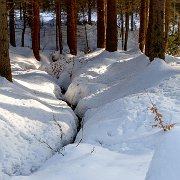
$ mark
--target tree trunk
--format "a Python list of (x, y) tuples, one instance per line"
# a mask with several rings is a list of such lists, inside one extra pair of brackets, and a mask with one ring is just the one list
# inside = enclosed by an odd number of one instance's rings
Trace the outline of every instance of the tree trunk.
[(105, 48), (105, 1), (103, 0), (97, 0), (97, 48)]
[(141, 52), (144, 52), (145, 40), (146, 40), (147, 24), (147, 7), (148, 9), (147, 4), (147, 0), (141, 0), (140, 16), (140, 22), (139, 37), (139, 50), (140, 48)]
[(165, 35), (164, 39), (165, 45), (165, 53), (167, 51), (168, 43), (168, 36), (169, 32), (170, 18), (170, 7), (171, 5), (170, 0), (164, 0), (166, 1), (165, 4), (165, 32), (164, 37)]
[(91, 25), (92, 25), (91, 17), (92, 9), (92, 0), (88, 0), (88, 24)]
[(149, 19), (147, 36), (148, 36), (146, 43), (146, 49), (147, 47), (146, 55), (149, 57), (150, 61), (153, 61), (155, 57), (156, 58), (165, 59), (165, 52), (164, 33), (164, 10), (165, 0), (150, 0), (150, 4)]
[(6, 0), (0, 0), (0, 32), (0, 64), (0, 76), (4, 77), (8, 80), (12, 82), (12, 78), (10, 62), (9, 56), (8, 45), (8, 32), (7, 17)]
[(26, 2), (24, 2), (23, 5), (23, 28), (22, 33), (21, 44), (23, 48), (24, 46), (24, 39), (26, 27)]
[(131, 16), (131, 31), (135, 30), (134, 29), (134, 15), (132, 11)]
[(19, 6), (20, 10), (20, 20), (22, 20), (22, 3), (21, 1)]
[(33, 20), (33, 0), (28, 0), (27, 3), (27, 22), (29, 26), (31, 29), (32, 31), (32, 27), (33, 23), (32, 24)]
[(180, 47), (180, 13), (178, 16), (178, 44)]
[(124, 18), (123, 13), (121, 8), (121, 29), (122, 43), (122, 51), (124, 48)]
[(77, 55), (77, 22), (76, 24), (77, 18), (77, 7), (76, 0), (67, 0), (67, 41), (70, 51), (71, 54), (73, 55)]
[(117, 15), (116, 4), (116, 0), (107, 0), (107, 23), (106, 40), (106, 49), (107, 51), (112, 52), (117, 51)]
[(15, 28), (14, 13), (14, 0), (8, 0), (9, 10), (9, 21), (10, 35), (10, 44), (14, 47), (16, 47), (15, 34)]
[(127, 51), (128, 41), (129, 25), (129, 4), (127, 4), (125, 16), (125, 28), (126, 26), (125, 36), (124, 49), (124, 51)]
[(39, 48), (40, 50), (40, 24), (39, 9), (39, 4), (38, 0), (33, 0), (33, 17), (32, 32), (32, 47), (35, 58), (39, 61), (40, 59)]
[[(62, 48), (63, 50), (62, 41), (62, 37), (61, 22), (61, 2), (58, 0), (56, 0), (56, 39), (57, 43), (56, 41), (57, 45), (56, 44), (57, 48), (58, 51), (58, 45), (59, 45), (60, 53), (61, 55), (62, 53)], [(59, 41), (59, 44), (58, 43)]]

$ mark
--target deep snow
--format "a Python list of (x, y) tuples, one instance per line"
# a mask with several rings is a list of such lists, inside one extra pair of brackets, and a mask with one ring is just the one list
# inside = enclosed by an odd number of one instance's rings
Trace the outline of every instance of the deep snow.
[[(180, 178), (179, 170), (180, 166), (179, 149), (180, 97), (180, 58), (166, 56), (166, 62), (156, 58), (151, 64), (147, 57), (137, 50), (137, 32), (130, 32), (129, 49), (126, 53), (120, 50), (112, 53), (107, 52), (103, 49), (97, 49), (88, 55), (78, 51), (78, 57), (69, 55), (66, 45), (64, 55), (52, 54), (55, 44), (53, 40), (48, 40), (51, 34), (49, 30), (55, 27), (46, 27), (42, 44), (43, 50), (41, 57), (41, 62), (37, 62), (33, 57), (32, 51), (28, 48), (10, 48), (10, 54), (13, 73), (13, 84), (0, 77), (0, 180), (39, 180), (43, 179), (50, 180), (93, 180), (116, 180), (120, 179), (127, 180), (176, 180)], [(154, 123), (154, 117), (150, 110), (152, 106), (151, 101), (156, 105), (159, 112), (163, 114), (163, 119), (167, 124), (175, 122), (175, 127), (169, 133), (157, 128), (151, 128)], [(77, 135), (75, 143), (71, 144), (77, 130), (77, 118), (72, 110), (64, 100), (75, 107), (75, 113), (82, 118), (82, 127)], [(89, 26), (88, 37), (91, 50), (95, 48), (95, 26)], [(82, 42), (85, 38), (80, 38), (79, 49), (84, 50), (85, 46)], [(53, 63), (47, 58), (50, 54), (59, 61)], [(26, 46), (29, 42), (30, 35), (27, 28)], [(53, 152), (47, 145), (48, 144), (56, 151), (60, 150), (62, 154)], [(84, 28), (79, 28), (79, 35), (84, 34)], [(66, 91), (65, 95), (61, 94), (61, 88)]]

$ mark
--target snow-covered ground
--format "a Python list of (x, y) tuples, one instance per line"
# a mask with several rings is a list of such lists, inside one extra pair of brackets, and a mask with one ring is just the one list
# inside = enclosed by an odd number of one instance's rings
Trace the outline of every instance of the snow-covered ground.
[[(60, 88), (52, 77), (46, 73), (37, 69), (41, 64), (39, 63), (33, 58), (31, 49), (26, 48), (11, 48), (10, 53), (13, 75), (13, 83), (8, 82), (5, 78), (0, 77), (0, 140), (1, 138), (0, 146), (0, 179), (2, 180), (6, 177), (2, 174), (15, 175), (27, 175), (37, 170), (47, 159), (51, 157), (54, 153), (45, 143), (49, 144), (55, 151), (59, 149), (63, 146), (72, 142), (74, 136), (76, 132), (77, 119), (73, 112), (62, 99), (62, 96)], [(57, 124), (58, 123), (61, 127), (61, 131)]]
[[(57, 53), (54, 57), (60, 60), (53, 63), (45, 56), (49, 52), (43, 51), (42, 59), (39, 63), (33, 58), (32, 51), (27, 48), (11, 48), (10, 53), (13, 75), (13, 84), (0, 77), (0, 180), (93, 180), (116, 180), (120, 179), (127, 180), (179, 180), (180, 156), (179, 157), (180, 143), (179, 139), (180, 129), (180, 58), (166, 56), (166, 62), (156, 58), (151, 64), (146, 56), (137, 50), (137, 32), (130, 32), (129, 51), (125, 52), (120, 50), (112, 53), (108, 52), (103, 49), (97, 49), (89, 54), (79, 53), (77, 57), (65, 54), (60, 57)], [(161, 129), (151, 127), (156, 123), (151, 111), (152, 103), (157, 105), (158, 110), (163, 116), (164, 123), (176, 125), (171, 131), (165, 132)], [(73, 111), (63, 100), (75, 107), (75, 113), (82, 118), (81, 128), (76, 137), (75, 143), (71, 144), (76, 133), (78, 121)], [(89, 35), (92, 40), (92, 47), (95, 47), (94, 34), (92, 30)], [(66, 91), (65, 95), (61, 94), (61, 88)]]

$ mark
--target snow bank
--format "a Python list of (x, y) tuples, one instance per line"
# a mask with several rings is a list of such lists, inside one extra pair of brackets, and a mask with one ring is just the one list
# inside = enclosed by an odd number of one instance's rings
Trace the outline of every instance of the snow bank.
[[(109, 179), (118, 180), (121, 176), (121, 179), (128, 180), (136, 179), (138, 180), (142, 180), (145, 175), (144, 173), (147, 169), (147, 165), (146, 160), (150, 156), (142, 155), (140, 159), (136, 156), (126, 155), (110, 151), (107, 149), (100, 147), (87, 144), (80, 144), (77, 148), (75, 144), (66, 146), (66, 147), (64, 152), (65, 156), (57, 155), (54, 156), (45, 163), (43, 167), (39, 169), (39, 171), (28, 177), (16, 177), (11, 180), (41, 180), (39, 179), (48, 180), (60, 180), (58, 179), (65, 180), (73, 180), (71, 179), (80, 180), (102, 180), (100, 179), (107, 180), (111, 180)], [(136, 166), (136, 168), (133, 167)]]
[[(46, 160), (52, 156), (53, 152), (48, 148), (46, 144), (40, 142), (44, 141), (50, 145), (55, 150), (71, 142), (76, 132), (76, 118), (72, 110), (68, 107), (66, 103), (56, 98), (62, 99), (61, 91), (55, 80), (45, 72), (37, 70), (40, 63), (35, 60), (27, 48), (11, 49), (10, 57), (12, 61), (13, 83), (8, 82), (5, 78), (0, 77), (0, 137), (1, 140), (0, 145), (0, 167), (2, 172), (9, 175), (27, 175), (37, 170), (42, 164)], [(55, 120), (58, 122), (62, 129), (62, 133), (61, 133)], [(4, 178), (3, 174), (0, 175), (0, 179)], [(14, 53), (15, 51), (18, 55)]]
[(78, 115), (78, 116), (82, 117), (86, 111), (90, 108), (95, 108), (103, 105), (113, 100), (135, 93), (142, 92), (146, 87), (146, 89), (156, 85), (160, 82), (167, 77), (177, 73), (179, 73), (163, 61), (158, 59), (150, 63), (145, 55), (137, 53), (135, 54), (126, 54), (118, 52), (113, 53), (103, 52), (95, 58), (91, 59), (79, 72), (75, 77), (69, 87), (65, 95), (65, 99), (70, 103), (77, 106), (75, 111)]
[(179, 166), (180, 162), (180, 158), (179, 154), (180, 150), (180, 143), (179, 139), (180, 135), (180, 130), (179, 126), (178, 126), (170, 132), (165, 133), (161, 138), (159, 141), (158, 146), (155, 152), (151, 162), (150, 167), (146, 176), (146, 180), (175, 180), (179, 179), (180, 175)]

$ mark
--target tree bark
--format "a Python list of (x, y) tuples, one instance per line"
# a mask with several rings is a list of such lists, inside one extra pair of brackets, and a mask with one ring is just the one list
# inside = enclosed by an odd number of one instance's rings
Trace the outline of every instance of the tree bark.
[(27, 22), (29, 26), (31, 29), (32, 31), (32, 26), (33, 22), (32, 24), (33, 20), (33, 0), (27, 0)]
[(149, 17), (148, 30), (147, 35), (148, 37), (146, 41), (146, 55), (149, 57), (150, 61), (153, 61), (155, 57), (156, 58), (165, 59), (165, 52), (164, 33), (164, 10), (165, 0), (150, 0), (150, 6)]
[(40, 46), (40, 24), (39, 9), (39, 4), (38, 0), (33, 0), (33, 17), (32, 32), (32, 47), (35, 58), (39, 61), (40, 61), (40, 56), (39, 52)]
[(22, 33), (21, 44), (23, 48), (24, 46), (24, 39), (26, 27), (26, 2), (24, 2), (23, 5), (23, 28)]
[(132, 11), (131, 16), (131, 31), (134, 31), (134, 15)]
[(140, 16), (140, 22), (139, 37), (139, 50), (140, 48), (141, 52), (144, 52), (145, 42), (146, 38), (147, 26), (147, 7), (148, 9), (147, 4), (147, 0), (141, 0)]
[(180, 13), (178, 16), (178, 44), (180, 47)]
[(92, 25), (91, 17), (92, 9), (92, 0), (88, 0), (88, 24), (91, 25)]
[(9, 56), (8, 37), (8, 32), (7, 17), (6, 0), (0, 0), (0, 32), (0, 76), (4, 77), (8, 80), (12, 82), (12, 78), (10, 62)]
[(97, 48), (105, 48), (105, 1), (103, 0), (97, 0)]
[[(63, 48), (62, 41), (62, 37), (61, 22), (61, 2), (58, 0), (56, 0), (56, 32), (57, 30), (56, 35), (57, 46), (56, 44), (57, 47), (56, 47), (58, 51), (58, 45), (59, 45), (60, 53), (61, 55), (62, 53)], [(58, 43), (59, 41), (59, 44)]]
[(106, 38), (106, 50), (110, 52), (118, 51), (117, 50), (117, 15), (116, 4), (116, 0), (107, 0), (107, 21)]
[(171, 5), (170, 0), (164, 0), (166, 1), (165, 4), (165, 32), (164, 37), (165, 35), (164, 39), (165, 47), (165, 53), (167, 51), (168, 43), (168, 36), (169, 32), (170, 18), (170, 7)]
[(121, 8), (121, 32), (122, 42), (121, 40), (122, 44), (122, 51), (124, 48), (124, 16)]
[(129, 5), (128, 3), (126, 7), (125, 20), (125, 28), (126, 26), (125, 36), (124, 49), (124, 51), (127, 51), (128, 41), (129, 26)]
[(10, 44), (14, 47), (16, 47), (15, 32), (15, 28), (14, 13), (14, 0), (8, 0), (9, 10), (9, 21), (10, 35)]
[(70, 51), (71, 54), (73, 55), (77, 55), (77, 7), (76, 0), (67, 0), (67, 41)]

